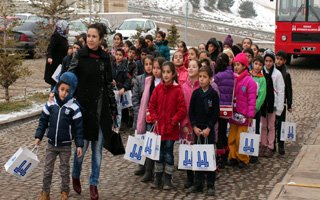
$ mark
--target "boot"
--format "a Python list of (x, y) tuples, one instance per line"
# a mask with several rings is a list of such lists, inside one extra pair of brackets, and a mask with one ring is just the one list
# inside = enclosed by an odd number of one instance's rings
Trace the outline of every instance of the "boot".
[(47, 193), (43, 191), (39, 193), (38, 200), (50, 200), (50, 196), (49, 193)]
[(61, 198), (59, 199), (64, 200), (68, 200), (68, 197), (69, 193), (67, 192), (62, 192), (61, 194)]
[(91, 200), (98, 200), (99, 198), (99, 196), (97, 186), (91, 185), (90, 186), (90, 194)]
[(187, 179), (184, 185), (185, 190), (186, 189), (190, 188), (193, 184), (194, 180), (194, 172), (190, 170), (187, 170)]
[(174, 167), (175, 166), (166, 164), (165, 167), (164, 181), (164, 185), (163, 189), (165, 190), (169, 190), (173, 188), (172, 181), (172, 176), (174, 171)]
[(162, 176), (163, 172), (155, 172), (154, 180), (151, 186), (152, 189), (161, 189), (162, 181)]
[(138, 176), (140, 176), (144, 174), (145, 172), (145, 166), (143, 165), (138, 165), (137, 169), (134, 171), (134, 174)]
[(201, 184), (194, 184), (194, 185), (190, 187), (187, 191), (187, 193), (196, 193), (204, 191), (203, 190), (203, 188)]
[(284, 155), (285, 154), (284, 143), (282, 142), (281, 144), (279, 141), (278, 146), (278, 152), (280, 155)]
[(152, 182), (151, 188), (156, 189), (161, 189), (162, 183), (163, 168), (164, 169), (163, 163), (155, 162), (154, 165), (154, 170), (155, 174), (153, 184)]
[(141, 181), (142, 182), (146, 182), (144, 183), (151, 181), (152, 181), (153, 169), (154, 161), (148, 158), (146, 158), (145, 167), (145, 172), (143, 177)]
[(72, 182), (74, 191), (79, 194), (81, 194), (81, 186), (80, 179), (79, 179), (72, 177)]
[(208, 187), (207, 194), (209, 196), (214, 196), (215, 194), (215, 188), (213, 187)]

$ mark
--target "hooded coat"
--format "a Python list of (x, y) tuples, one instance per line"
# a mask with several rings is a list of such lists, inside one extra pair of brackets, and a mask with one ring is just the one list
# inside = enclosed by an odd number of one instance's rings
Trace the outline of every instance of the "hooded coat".
[(112, 116), (117, 115), (116, 103), (114, 95), (113, 88), (111, 83), (113, 79), (112, 74), (110, 56), (106, 54), (100, 47), (97, 51), (93, 51), (86, 46), (84, 48), (79, 50), (72, 59), (69, 70), (73, 72), (77, 75), (79, 82), (78, 88), (76, 94), (77, 99), (81, 105), (83, 117), (84, 129), (84, 138), (90, 141), (94, 141), (98, 140), (99, 132), (99, 127), (101, 127), (105, 141), (108, 140), (112, 134)]
[(216, 47), (215, 51), (210, 54), (210, 58), (212, 61), (216, 61), (217, 58), (219, 54), (219, 50), (220, 46), (217, 40), (215, 39), (217, 38), (210, 38), (207, 43), (206, 46), (206, 50), (208, 51), (209, 44), (211, 44), (215, 46)]
[[(44, 106), (42, 113), (40, 118), (38, 127), (36, 130), (35, 138), (42, 139), (47, 129), (48, 129), (47, 135), (49, 144), (50, 144), (56, 147), (59, 146), (70, 146), (75, 137), (75, 143), (77, 147), (83, 147), (84, 144), (83, 139), (83, 123), (82, 116), (78, 102), (73, 98), (77, 85), (77, 79), (75, 75), (70, 72), (66, 72), (61, 76), (59, 81), (55, 89), (55, 95), (53, 103), (48, 101)], [(63, 101), (59, 98), (59, 94), (58, 89), (62, 82), (70, 86), (69, 93)]]
[(165, 61), (170, 61), (170, 50), (168, 46), (168, 41), (166, 40), (162, 40), (164, 41), (156, 42), (155, 43), (161, 56), (165, 58), (167, 60)]

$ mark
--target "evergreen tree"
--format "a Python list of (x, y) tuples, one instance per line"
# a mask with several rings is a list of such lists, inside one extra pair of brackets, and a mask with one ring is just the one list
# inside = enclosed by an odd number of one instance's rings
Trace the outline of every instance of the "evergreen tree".
[(190, 0), (191, 5), (192, 3), (193, 8), (199, 9), (198, 8), (200, 7), (200, 0)]
[(208, 7), (212, 9), (216, 7), (217, 0), (207, 0), (207, 3)]
[(5, 90), (5, 99), (8, 103), (10, 99), (9, 91), (9, 87), (14, 83), (20, 78), (29, 75), (31, 73), (27, 67), (21, 67), (24, 56), (24, 52), (20, 52), (16, 49), (17, 43), (14, 39), (14, 35), (12, 29), (19, 23), (15, 22), (9, 23), (7, 17), (13, 14), (15, 9), (12, 0), (2, 0), (0, 3), (0, 15), (3, 20), (0, 22), (0, 27), (3, 27), (2, 33), (0, 36), (0, 47), (1, 51), (0, 56), (0, 84)]
[(234, 3), (234, 0), (219, 0), (217, 6), (218, 9), (224, 11), (229, 11), (230, 13), (230, 9), (233, 5)]
[(239, 13), (241, 17), (245, 18), (256, 17), (257, 15), (255, 10), (253, 6), (253, 2), (249, 1), (244, 1), (246, 2), (242, 2), (239, 7)]
[(172, 48), (174, 48), (177, 44), (179, 41), (180, 36), (178, 32), (178, 30), (175, 24), (172, 24), (169, 29), (167, 29), (168, 34), (167, 36), (168, 46)]

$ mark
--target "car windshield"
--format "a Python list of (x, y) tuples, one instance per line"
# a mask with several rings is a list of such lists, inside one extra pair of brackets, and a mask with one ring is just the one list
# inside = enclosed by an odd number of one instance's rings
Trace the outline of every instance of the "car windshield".
[(138, 27), (142, 29), (143, 29), (144, 25), (145, 22), (143, 21), (127, 21), (123, 22), (119, 27), (118, 30), (137, 30), (138, 28)]
[(75, 31), (86, 32), (87, 30), (87, 28), (84, 23), (83, 23), (79, 21), (73, 21), (69, 22), (69, 30)]

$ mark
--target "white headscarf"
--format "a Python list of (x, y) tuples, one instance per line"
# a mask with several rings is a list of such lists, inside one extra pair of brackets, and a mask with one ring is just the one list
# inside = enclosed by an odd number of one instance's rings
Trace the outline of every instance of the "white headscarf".
[(67, 21), (63, 20), (59, 20), (59, 22), (58, 20), (55, 26), (55, 31), (61, 35), (63, 37), (67, 38), (67, 34), (66, 30), (67, 30), (69, 25)]

